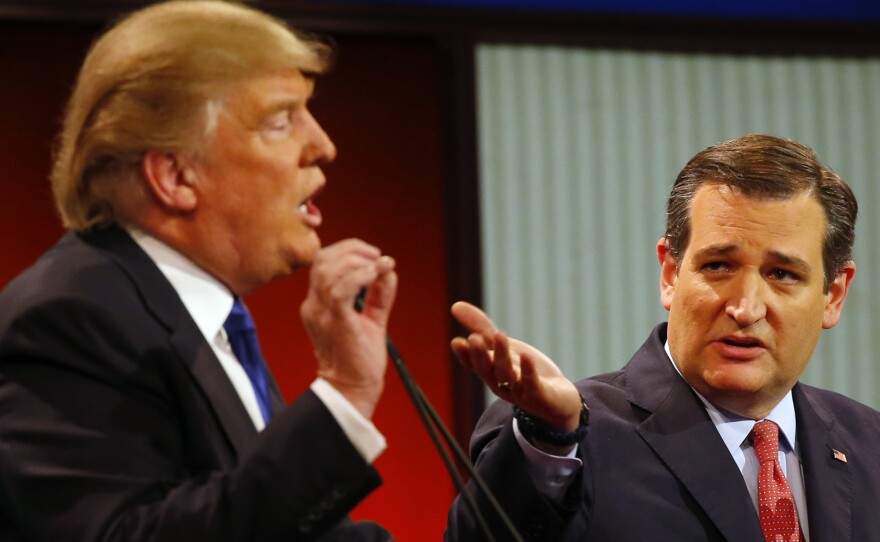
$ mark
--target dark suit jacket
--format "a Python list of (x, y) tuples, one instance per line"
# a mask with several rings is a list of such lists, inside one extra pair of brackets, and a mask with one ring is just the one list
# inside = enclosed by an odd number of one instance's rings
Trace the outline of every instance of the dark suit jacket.
[(353, 527), (345, 514), (381, 482), (377, 472), (360, 457), (320, 400), (309, 391), (287, 408), (273, 382), (275, 418), (259, 435), (221, 366), (170, 284), (150, 259), (122, 229), (112, 228), (84, 235), (68, 234), (0, 294), (0, 540), (236, 541), (316, 539), (343, 521), (347, 540), (372, 539), (374, 529)]
[[(740, 472), (695, 393), (677, 373), (665, 354), (666, 324), (656, 327), (649, 339), (622, 370), (576, 383), (591, 409), (590, 434), (580, 443), (578, 452), (585, 465), (561, 507), (550, 503), (537, 492), (530, 480), (525, 459), (512, 433), (510, 405), (499, 401), (489, 408), (479, 423), (472, 440), (472, 452), (478, 468), (527, 540), (635, 542), (654, 541), (763, 541), (756, 512)], [(837, 394), (798, 383), (793, 390), (798, 430), (799, 451), (805, 481), (811, 542), (880, 542), (880, 413)], [(455, 541), (482, 540), (474, 520), (459, 496), (450, 511), (447, 539)], [(499, 540), (510, 540), (492, 512), (484, 512)], [(834, 458), (834, 450), (845, 453), (846, 463)], [(477, 493), (482, 510), (488, 510), (484, 497)]]

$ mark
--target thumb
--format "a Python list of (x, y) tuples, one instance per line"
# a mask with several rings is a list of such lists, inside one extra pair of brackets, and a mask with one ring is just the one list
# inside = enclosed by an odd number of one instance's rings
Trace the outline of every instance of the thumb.
[(398, 280), (398, 276), (393, 269), (389, 269), (378, 276), (378, 278), (367, 288), (367, 292), (364, 301), (364, 314), (384, 326), (387, 322), (396, 296)]

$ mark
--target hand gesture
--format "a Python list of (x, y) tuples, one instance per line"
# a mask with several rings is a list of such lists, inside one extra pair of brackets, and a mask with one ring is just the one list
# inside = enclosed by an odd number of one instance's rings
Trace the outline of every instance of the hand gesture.
[(487, 315), (474, 305), (460, 301), (452, 306), (452, 315), (471, 332), (467, 338), (457, 337), (452, 340), (451, 346), (459, 361), (475, 373), (501, 398), (518, 406), (529, 414), (562, 431), (573, 431), (578, 427), (582, 405), (579, 393), (574, 385), (546, 355), (526, 343), (510, 338), (498, 329)]
[[(382, 255), (379, 249), (357, 239), (349, 239), (324, 247), (315, 257), (311, 266), (309, 289), (300, 311), (304, 323), (313, 345), (318, 364), (317, 374), (339, 390), (367, 419), (371, 418), (382, 392), (387, 361), (386, 347), (387, 323), (396, 293), (397, 276), (394, 270), (395, 262), (391, 257)], [(354, 307), (354, 301), (361, 288), (368, 288), (363, 311), (358, 313)]]

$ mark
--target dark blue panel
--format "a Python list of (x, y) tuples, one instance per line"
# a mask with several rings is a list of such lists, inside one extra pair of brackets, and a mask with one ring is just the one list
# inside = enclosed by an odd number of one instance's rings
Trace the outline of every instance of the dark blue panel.
[(505, 8), (544, 10), (588, 11), (623, 13), (710, 16), (744, 18), (818, 19), (833, 19), (857, 21), (880, 21), (880, 0), (667, 0), (663, 1), (653, 0), (321, 0), (325, 2), (342, 1), (349, 3), (411, 4)]

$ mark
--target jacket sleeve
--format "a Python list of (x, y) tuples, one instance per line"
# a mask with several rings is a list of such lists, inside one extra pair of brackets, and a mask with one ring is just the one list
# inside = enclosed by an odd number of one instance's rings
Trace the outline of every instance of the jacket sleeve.
[[(527, 461), (513, 433), (512, 425), (511, 404), (498, 400), (488, 408), (478, 423), (471, 440), (471, 456), (476, 468), (523, 538), (530, 541), (557, 540), (582, 501), (582, 474), (578, 475), (567, 493), (561, 506), (553, 503), (539, 492), (532, 482)], [(480, 525), (462, 495), (458, 495), (450, 509), (445, 537), (448, 542), (464, 542), (484, 539)], [(473, 494), (478, 507), (495, 539), (510, 540), (510, 535), (501, 518), (492, 509), (486, 496), (471, 480), (465, 490)]]

